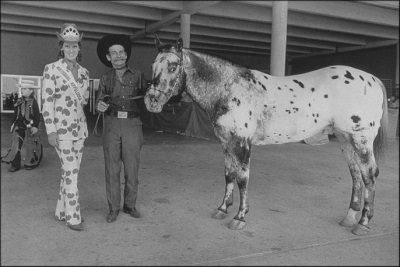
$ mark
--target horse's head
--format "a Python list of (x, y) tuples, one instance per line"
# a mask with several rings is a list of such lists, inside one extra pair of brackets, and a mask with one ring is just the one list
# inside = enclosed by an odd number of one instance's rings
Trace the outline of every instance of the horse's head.
[(147, 91), (144, 100), (147, 109), (151, 112), (161, 112), (164, 104), (173, 96), (178, 95), (183, 89), (185, 78), (183, 67), (182, 38), (179, 38), (175, 46), (169, 45), (163, 45), (157, 37), (154, 41), (159, 52), (155, 60), (152, 65), (152, 82), (150, 87)]

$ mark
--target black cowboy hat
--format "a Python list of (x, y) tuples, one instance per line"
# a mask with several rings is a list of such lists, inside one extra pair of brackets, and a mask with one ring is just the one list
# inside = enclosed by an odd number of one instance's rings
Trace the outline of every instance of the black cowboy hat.
[(108, 52), (109, 47), (110, 47), (117, 44), (123, 46), (127, 54), (127, 58), (126, 61), (128, 61), (130, 57), (131, 53), (131, 44), (130, 39), (128, 35), (106, 35), (99, 40), (97, 46), (97, 53), (98, 57), (102, 63), (108, 67), (112, 68), (112, 66), (111, 62), (107, 60), (106, 55)]

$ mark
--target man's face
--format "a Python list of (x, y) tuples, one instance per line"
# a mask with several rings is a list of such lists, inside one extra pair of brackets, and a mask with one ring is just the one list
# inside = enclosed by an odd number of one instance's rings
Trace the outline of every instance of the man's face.
[(119, 45), (114, 45), (109, 48), (109, 54), (106, 55), (107, 59), (110, 61), (114, 68), (120, 68), (125, 66), (126, 64), (127, 54), (125, 51), (123, 46)]

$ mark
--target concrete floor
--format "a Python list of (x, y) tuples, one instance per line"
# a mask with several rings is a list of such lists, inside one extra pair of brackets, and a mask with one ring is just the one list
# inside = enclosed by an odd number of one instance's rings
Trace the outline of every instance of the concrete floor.
[[(87, 139), (79, 179), (80, 201), (85, 230), (81, 232), (72, 231), (62, 222), (54, 221), (54, 211), (58, 194), (60, 166), (55, 150), (48, 145), (43, 126), (44, 157), (40, 166), (32, 171), (23, 170), (13, 173), (7, 172), (8, 166), (1, 163), (1, 265), (233, 265), (399, 265), (399, 139), (395, 137), (398, 110), (391, 110), (390, 115), (390, 135), (387, 159), (381, 166), (376, 189), (375, 214), (370, 224), (370, 233), (364, 237), (356, 236), (338, 224), (347, 211), (351, 192), (351, 178), (336, 139), (323, 146), (312, 146), (299, 143), (253, 147), (251, 162), (249, 191), (250, 211), (246, 217), (246, 225), (244, 229), (236, 231), (226, 228), (238, 209), (238, 191), (236, 186), (234, 201), (227, 218), (221, 221), (212, 219), (211, 214), (221, 203), (224, 192), (224, 161), (220, 144), (216, 142), (169, 133), (160, 133), (144, 127), (145, 141), (141, 155), (139, 194), (137, 208), (144, 216), (137, 220), (121, 212), (115, 223), (110, 224), (105, 221), (108, 210), (105, 193), (103, 155), (100, 138), (92, 136)], [(10, 116), (2, 114), (1, 119), (1, 155), (5, 153), (10, 144)], [(93, 130), (94, 118), (89, 118), (89, 130)]]

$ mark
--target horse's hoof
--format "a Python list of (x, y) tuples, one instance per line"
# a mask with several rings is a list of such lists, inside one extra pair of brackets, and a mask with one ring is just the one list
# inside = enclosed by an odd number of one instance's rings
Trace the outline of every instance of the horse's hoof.
[(344, 227), (352, 228), (352, 227), (356, 226), (358, 222), (356, 220), (352, 219), (348, 219), (348, 217), (346, 217), (340, 221), (339, 224), (340, 225)]
[(369, 228), (363, 225), (359, 224), (352, 230), (352, 232), (353, 234), (358, 235), (360, 236), (365, 235), (368, 233), (369, 229)]
[(227, 217), (227, 213), (223, 212), (219, 210), (216, 211), (216, 212), (212, 214), (212, 218), (215, 219), (221, 220), (226, 218)]
[(238, 220), (234, 219), (233, 219), (229, 226), (229, 229), (234, 230), (239, 230), (243, 229), (244, 225), (245, 227), (245, 222), (243, 221)]

